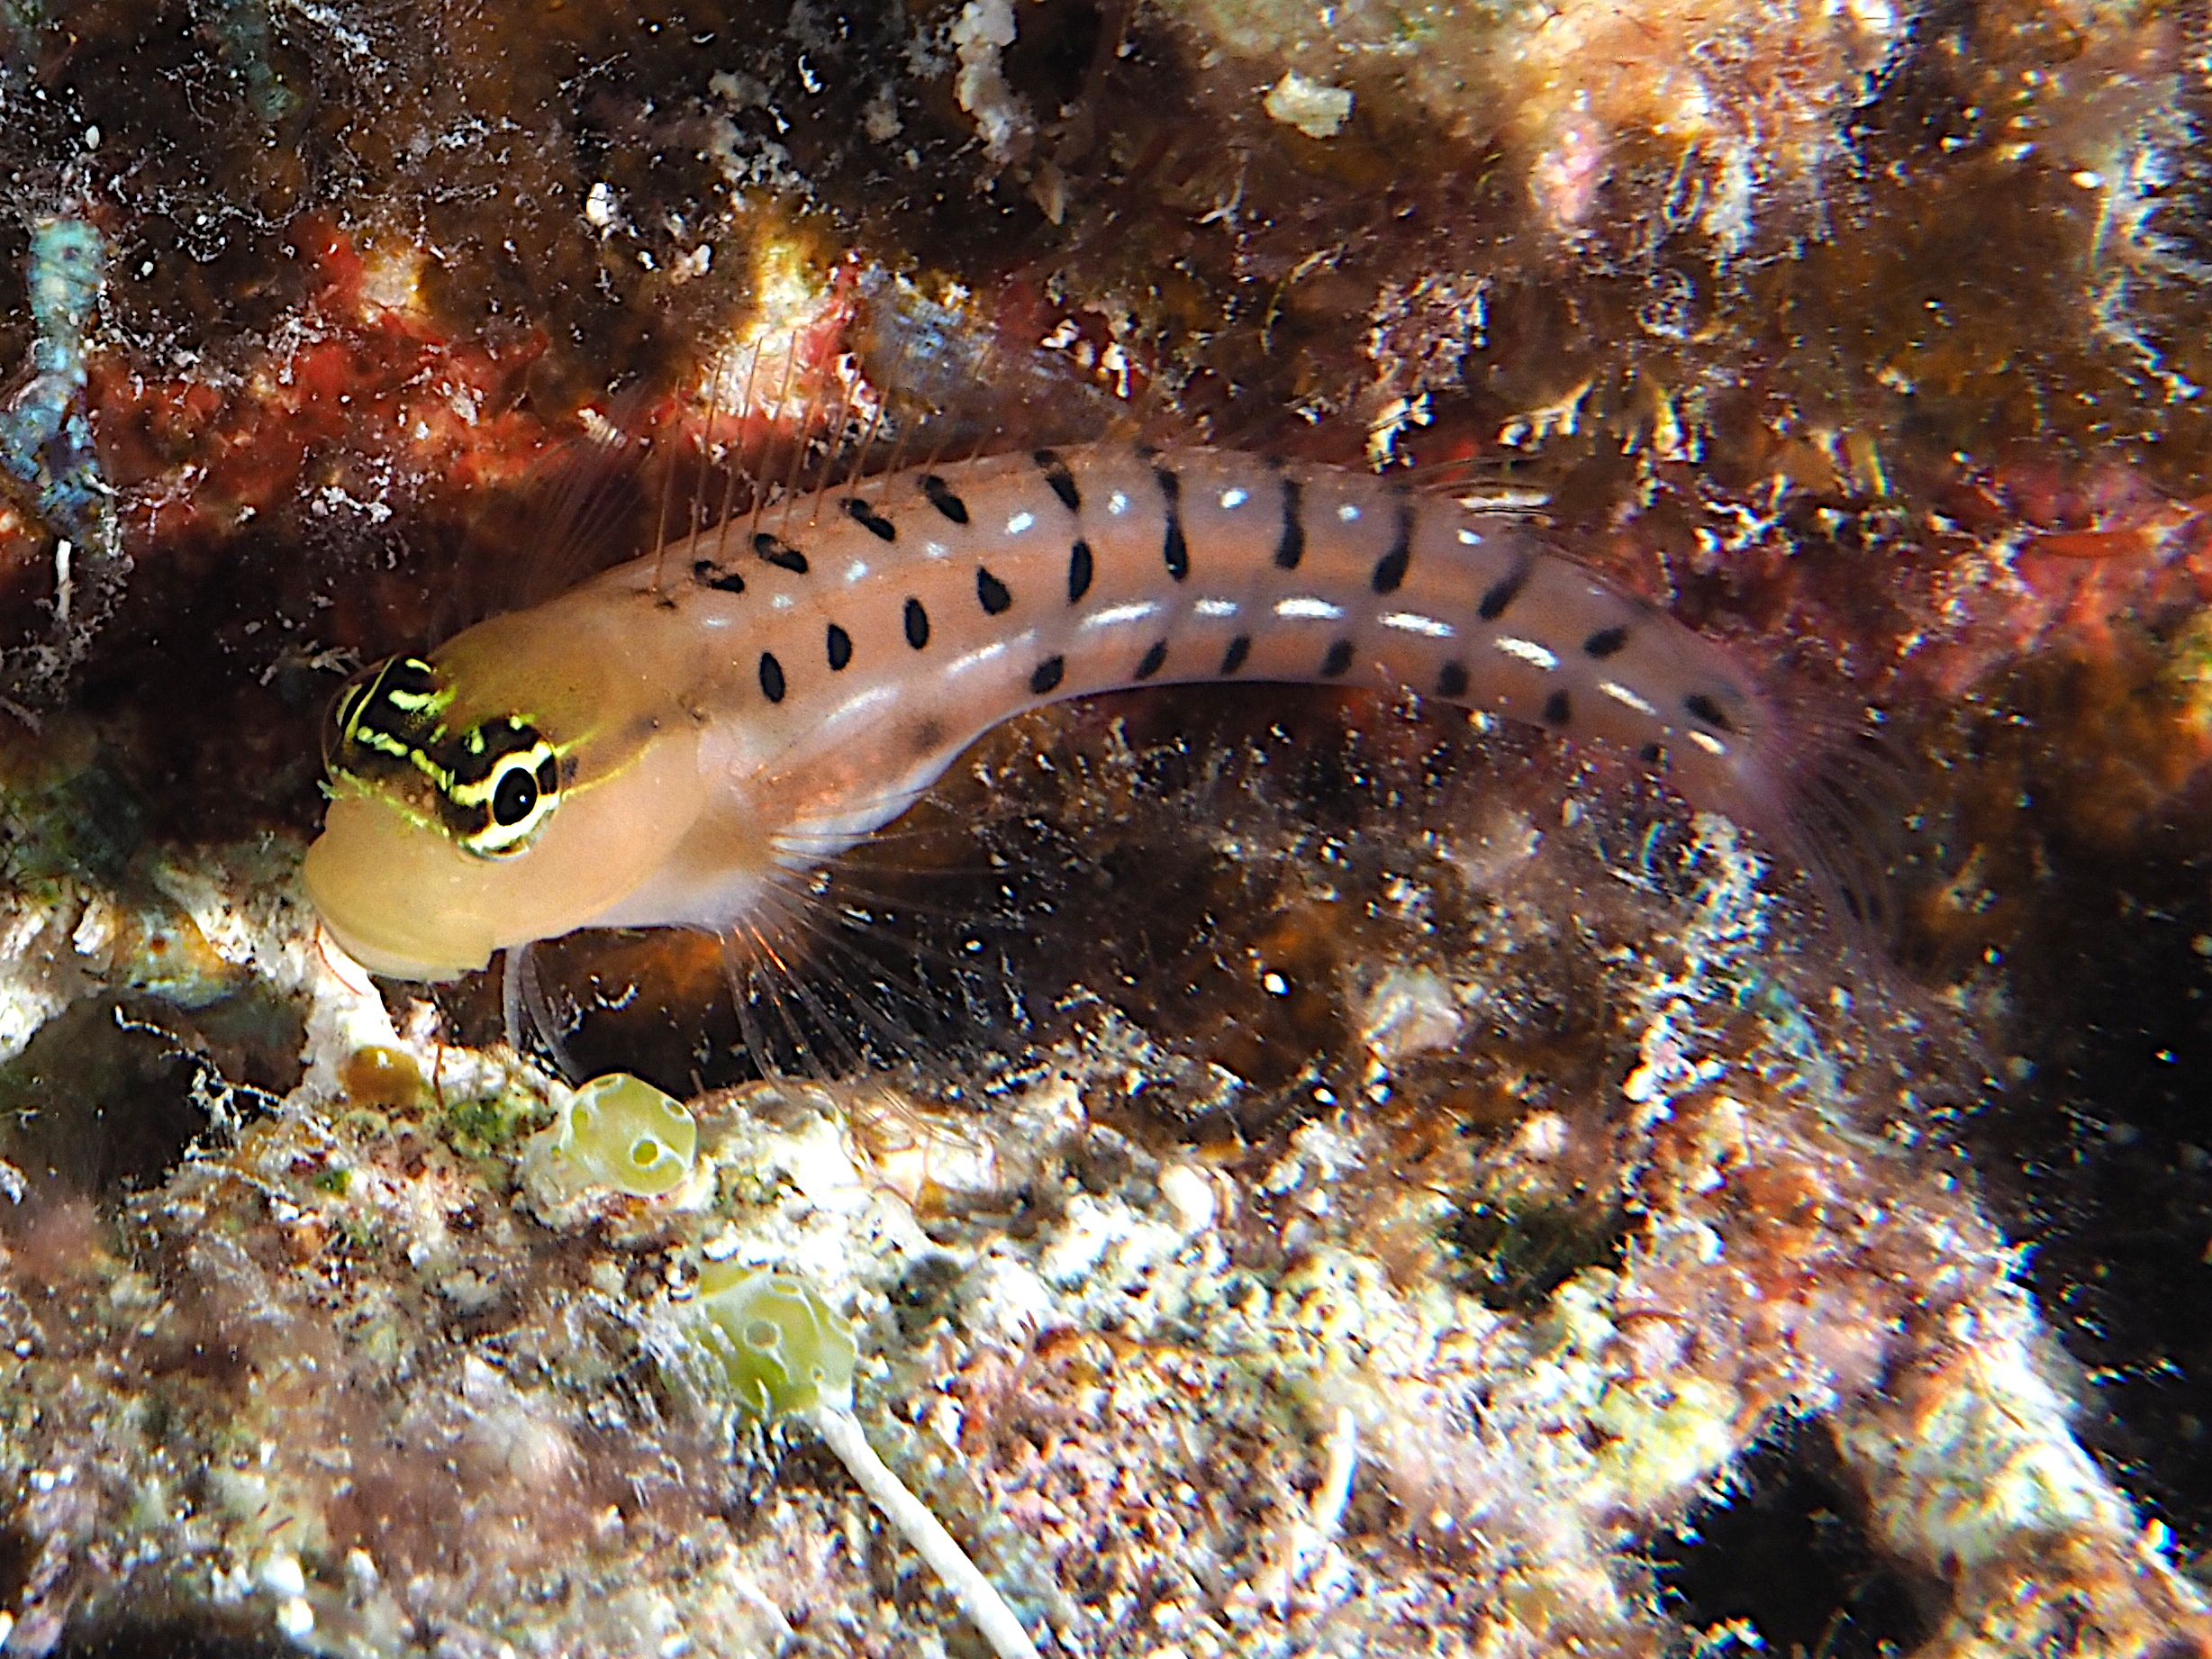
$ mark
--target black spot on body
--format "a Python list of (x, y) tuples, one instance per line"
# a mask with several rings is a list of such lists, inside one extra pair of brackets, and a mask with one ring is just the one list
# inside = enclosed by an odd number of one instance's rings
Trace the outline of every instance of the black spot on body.
[(1029, 687), (1032, 695), (1044, 696), (1055, 691), (1061, 684), (1065, 675), (1065, 657), (1056, 655), (1039, 664), (1030, 675)]
[(773, 653), (765, 651), (760, 656), (758, 668), (759, 684), (764, 694), (771, 703), (780, 703), (784, 698), (786, 692), (785, 675), (779, 661)]
[(1478, 614), (1483, 621), (1491, 621), (1500, 618), (1514, 602), (1527, 580), (1532, 567), (1529, 562), (1525, 561), (1517, 565), (1485, 592), (1478, 604)]
[(1231, 639), (1225, 651), (1219, 672), (1224, 676), (1234, 675), (1241, 669), (1248, 656), (1252, 642), (1250, 635), (1239, 634)]
[(772, 534), (761, 531), (752, 538), (755, 552), (766, 562), (793, 574), (806, 575), (810, 567), (803, 554)]
[(922, 603), (917, 598), (909, 596), (904, 602), (903, 613), (903, 630), (908, 643), (913, 649), (920, 650), (928, 646), (930, 631), (929, 619)]
[(1282, 522), (1278, 543), (1274, 555), (1274, 564), (1283, 570), (1296, 570), (1302, 559), (1305, 545), (1305, 534), (1302, 520), (1302, 486), (1297, 479), (1285, 478), (1283, 482)]
[(1683, 699), (1685, 710), (1692, 718), (1715, 730), (1732, 734), (1736, 729), (1718, 703), (1712, 697), (1701, 693), (1692, 693)]
[(1550, 694), (1544, 704), (1543, 717), (1546, 723), (1555, 728), (1564, 729), (1572, 722), (1572, 706), (1569, 693), (1564, 689), (1557, 689)]
[(1665, 751), (1663, 746), (1655, 742), (1644, 745), (1637, 752), (1639, 760), (1648, 766), (1657, 766), (1665, 759)]
[(1445, 664), (1439, 672), (1437, 683), (1437, 695), (1449, 700), (1459, 700), (1466, 695), (1469, 685), (1469, 674), (1464, 664), (1453, 660)]
[(924, 474), (920, 480), (920, 486), (927, 499), (944, 517), (956, 525), (965, 526), (970, 522), (969, 512), (961, 498), (954, 493), (941, 477), (934, 474)]
[(1165, 518), (1162, 556), (1171, 578), (1178, 582), (1187, 579), (1190, 570), (1190, 558), (1180, 517), (1180, 478), (1173, 470), (1165, 467), (1155, 467), (1155, 475), (1163, 496)]
[(847, 497), (844, 503), (845, 509), (849, 516), (880, 539), (888, 542), (895, 540), (896, 528), (888, 518), (875, 512), (868, 503), (857, 497)]
[(715, 591), (739, 594), (745, 591), (744, 580), (738, 573), (722, 570), (711, 560), (700, 559), (694, 562), (692, 572), (694, 582)]
[(1353, 642), (1348, 639), (1339, 639), (1331, 643), (1323, 660), (1321, 673), (1324, 677), (1337, 677), (1346, 673), (1351, 665), (1353, 655)]
[(1033, 458), (1055, 494), (1065, 508), (1072, 512), (1080, 511), (1081, 495), (1071, 472), (1061, 456), (1052, 449), (1039, 449), (1033, 452)]
[(1006, 585), (986, 568), (979, 566), (977, 575), (977, 594), (979, 603), (986, 614), (994, 616), (1003, 613), (1012, 604), (1012, 597)]
[(1582, 648), (1586, 655), (1594, 659), (1601, 660), (1610, 657), (1625, 647), (1630, 630), (1623, 625), (1594, 631), (1584, 640)]
[(1147, 649), (1135, 671), (1134, 678), (1140, 681), (1147, 680), (1157, 674), (1165, 662), (1168, 649), (1167, 642), (1164, 639), (1156, 642)]
[(1078, 539), (1071, 548), (1067, 584), (1068, 601), (1071, 604), (1079, 602), (1090, 589), (1094, 576), (1094, 562), (1092, 551), (1088, 543)]
[(1413, 513), (1411, 503), (1401, 501), (1399, 506), (1396, 532), (1392, 547), (1374, 567), (1370, 583), (1376, 594), (1386, 594), (1396, 591), (1403, 582), (1410, 566)]
[(832, 671), (840, 671), (849, 665), (853, 655), (853, 647), (849, 634), (839, 625), (830, 622), (827, 629), (827, 664)]

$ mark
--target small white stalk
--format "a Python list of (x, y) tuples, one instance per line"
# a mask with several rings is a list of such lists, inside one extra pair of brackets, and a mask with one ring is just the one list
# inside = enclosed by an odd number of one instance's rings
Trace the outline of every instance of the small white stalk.
[(858, 1420), (849, 1410), (824, 1401), (802, 1413), (848, 1469), (857, 1484), (945, 1583), (999, 1659), (1039, 1659), (1038, 1653), (1007, 1602), (932, 1513), (903, 1484), (870, 1446)]

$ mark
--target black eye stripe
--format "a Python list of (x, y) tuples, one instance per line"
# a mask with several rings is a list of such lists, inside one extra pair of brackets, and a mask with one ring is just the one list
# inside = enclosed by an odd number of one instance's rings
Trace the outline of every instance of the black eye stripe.
[(431, 750), (417, 749), (407, 760), (432, 782), (438, 795), (438, 810), (445, 826), (465, 849), (478, 857), (503, 857), (521, 851), (557, 801), (563, 776), (562, 761), (532, 726), (514, 717), (496, 717), (442, 739)]
[(431, 745), (440, 734), (440, 716), (450, 700), (431, 668), (419, 659), (394, 657), (344, 691), (333, 712), (339, 742), (349, 764), (376, 765), (399, 760)]
[(433, 694), (438, 688), (436, 675), (429, 665), (417, 658), (401, 657), (393, 658), (376, 677), (376, 687), (384, 696), (398, 694), (425, 696)]
[(490, 778), (507, 757), (536, 748), (542, 740), (535, 729), (519, 720), (496, 718), (440, 743), (436, 757), (458, 788), (479, 785)]

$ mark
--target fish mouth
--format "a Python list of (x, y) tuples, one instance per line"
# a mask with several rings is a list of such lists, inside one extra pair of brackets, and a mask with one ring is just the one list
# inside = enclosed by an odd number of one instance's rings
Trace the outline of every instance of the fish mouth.
[(488, 945), (482, 957), (474, 961), (438, 961), (384, 947), (335, 922), (325, 913), (322, 918), (323, 930), (329, 940), (373, 976), (420, 983), (443, 983), (459, 979), (487, 965), (492, 949)]
[(423, 833), (397, 834), (404, 820), (394, 807), (371, 797), (350, 794), (331, 802), (324, 833), (307, 849), (302, 881), (329, 938), (372, 975), (410, 981), (449, 981), (485, 967), (499, 942), (492, 920), (451, 878), (463, 856), (427, 843)]

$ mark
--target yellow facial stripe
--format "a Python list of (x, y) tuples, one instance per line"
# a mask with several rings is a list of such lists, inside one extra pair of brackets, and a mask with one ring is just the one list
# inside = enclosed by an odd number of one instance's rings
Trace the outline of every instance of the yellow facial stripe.
[(454, 702), (454, 692), (432, 666), (418, 658), (392, 657), (340, 695), (331, 715), (336, 735), (327, 759), (333, 780), (391, 798), (418, 821), (431, 823), (433, 815), (409, 803), (425, 782), (435, 799), (435, 821), (464, 849), (487, 858), (512, 856), (528, 845), (558, 801), (563, 770), (560, 752), (520, 715), (495, 716), (454, 734), (442, 719)]

